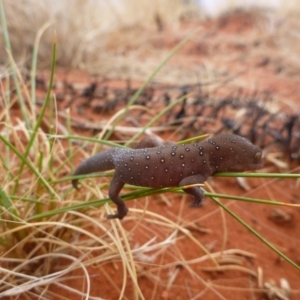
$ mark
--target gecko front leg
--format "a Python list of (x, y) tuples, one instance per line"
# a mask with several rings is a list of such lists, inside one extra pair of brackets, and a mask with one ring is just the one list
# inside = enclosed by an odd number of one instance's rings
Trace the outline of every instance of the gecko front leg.
[(124, 185), (124, 182), (120, 180), (119, 176), (116, 171), (109, 188), (109, 198), (116, 204), (117, 208), (117, 212), (118, 213), (114, 214), (107, 215), (107, 219), (113, 219), (117, 218), (121, 220), (122, 219), (126, 216), (128, 212), (128, 208), (124, 202), (119, 195), (120, 192)]

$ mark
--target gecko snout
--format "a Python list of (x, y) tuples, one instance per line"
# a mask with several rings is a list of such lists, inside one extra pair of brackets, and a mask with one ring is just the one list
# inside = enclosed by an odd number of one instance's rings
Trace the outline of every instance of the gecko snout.
[(262, 163), (262, 153), (263, 152), (259, 151), (255, 153), (253, 158), (253, 162), (257, 164), (260, 163)]
[(252, 167), (253, 169), (257, 169), (263, 166), (262, 151), (258, 151), (254, 153), (252, 163)]

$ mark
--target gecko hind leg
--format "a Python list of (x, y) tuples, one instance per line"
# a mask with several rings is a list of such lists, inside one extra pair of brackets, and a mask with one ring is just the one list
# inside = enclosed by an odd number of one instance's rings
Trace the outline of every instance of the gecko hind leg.
[(200, 187), (193, 187), (191, 188), (183, 189), (184, 191), (185, 192), (193, 196), (194, 196), (194, 198), (193, 202), (192, 202), (189, 207), (191, 208), (204, 206), (203, 205), (203, 202), (204, 194)]
[[(191, 207), (199, 207), (203, 205), (204, 192), (203, 192), (201, 188), (197, 186), (195, 186), (191, 187), (183, 188), (183, 191), (195, 197), (194, 198), (194, 199), (190, 206)], [(179, 186), (183, 186), (195, 184), (199, 183), (203, 183), (206, 179), (206, 177), (201, 174), (196, 174), (198, 175), (194, 175), (184, 178), (179, 184)]]

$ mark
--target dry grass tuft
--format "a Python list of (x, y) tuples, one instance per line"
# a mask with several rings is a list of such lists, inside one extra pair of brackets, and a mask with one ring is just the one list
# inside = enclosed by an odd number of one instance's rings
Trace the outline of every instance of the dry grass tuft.
[[(186, 17), (190, 17), (196, 11), (191, 1), (184, 4), (181, 0), (155, 1), (143, 1), (127, 0), (118, 4), (107, 1), (88, 1), (74, 0), (71, 5), (69, 1), (42, 1), (30, 0), (16, 2), (4, 1), (4, 5), (12, 47), (15, 59), (20, 60), (23, 56), (25, 65), (32, 53), (32, 49), (36, 33), (46, 24), (50, 24), (41, 41), (39, 58), (41, 67), (48, 65), (51, 54), (51, 46), (53, 31), (57, 31), (58, 43), (58, 56), (57, 61), (59, 65), (74, 68), (84, 68), (96, 61), (104, 62), (107, 58), (106, 52), (111, 41), (111, 35), (116, 32), (121, 32), (116, 44), (122, 39), (122, 30), (131, 30), (135, 28), (141, 28), (135, 36), (140, 35), (142, 28), (152, 28), (159, 30), (168, 24), (177, 22)], [(1, 57), (5, 54), (4, 49), (0, 49)], [(3, 44), (2, 36), (0, 36), (0, 43)]]
[[(193, 19), (200, 19), (201, 12), (199, 7), (192, 1), (171, 0), (163, 1), (157, 0), (153, 2), (130, 0), (122, 1), (118, 4), (108, 1), (89, 1), (73, 0), (72, 5), (67, 1), (41, 1), (31, 0), (14, 2), (14, 1), (3, 0), (11, 42), (14, 57), (19, 65), (29, 66), (31, 62), (32, 51), (37, 32), (42, 35), (40, 45), (38, 69), (48, 67), (51, 54), (51, 47), (53, 32), (56, 31), (58, 40), (58, 47), (57, 64), (64, 67), (84, 69), (90, 72), (108, 77), (130, 78), (144, 80), (155, 67), (169, 51), (169, 37), (172, 36), (171, 42), (182, 40), (182, 34), (188, 34), (189, 29), (182, 29), (182, 21), (189, 21)], [(282, 5), (281, 14), (267, 11), (262, 14), (268, 22), (263, 22), (262, 28), (270, 38), (270, 42), (275, 41), (277, 47), (282, 49), (282, 57), (289, 57), (291, 66), (299, 66), (299, 45), (298, 41), (299, 29), (298, 4), (296, 3)], [(173, 76), (173, 81), (199, 82), (199, 70), (185, 70), (170, 64), (161, 75), (162, 79)], [(0, 63), (5, 64), (6, 53), (4, 48), (0, 48), (0, 57), (4, 58)], [(4, 44), (2, 35), (0, 35), (0, 44)], [(199, 43), (199, 37), (194, 39), (194, 43)], [(157, 39), (158, 30), (161, 37)]]

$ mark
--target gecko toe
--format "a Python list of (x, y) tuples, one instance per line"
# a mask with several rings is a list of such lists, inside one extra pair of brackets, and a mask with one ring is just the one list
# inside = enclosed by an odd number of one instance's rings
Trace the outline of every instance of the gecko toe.
[(72, 184), (73, 188), (75, 188), (77, 191), (79, 189), (78, 184), (78, 180), (76, 179), (74, 180), (72, 180)]
[(203, 201), (195, 200), (189, 205), (190, 208), (201, 207), (203, 206)]
[(120, 219), (119, 215), (117, 214), (110, 214), (109, 215), (108, 214), (106, 218), (107, 220), (119, 218)]
[(116, 219), (116, 218), (121, 220), (127, 215), (128, 211), (128, 207), (126, 206), (119, 206), (116, 214), (110, 214), (106, 216), (108, 217), (105, 217), (109, 220), (112, 219)]

